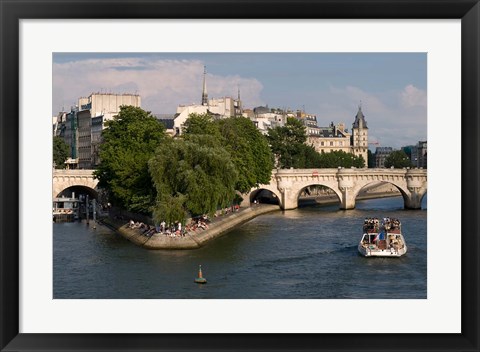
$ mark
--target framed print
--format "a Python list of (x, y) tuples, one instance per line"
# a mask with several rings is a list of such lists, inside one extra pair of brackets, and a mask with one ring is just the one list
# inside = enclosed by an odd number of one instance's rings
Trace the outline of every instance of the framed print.
[[(6, 351), (43, 350), (353, 350), (427, 350), (478, 351), (478, 275), (479, 25), (479, 1), (323, 1), (295, 2), (163, 1), (137, 2), (34, 1), (20, 2), (0, 0), (2, 30), (1, 47), (1, 282), (0, 347)], [(125, 169), (133, 165), (120, 184), (137, 181), (134, 196), (120, 197), (128, 188), (108, 188), (106, 143), (120, 143), (122, 136), (109, 137), (103, 126), (115, 126), (128, 113), (144, 114), (145, 122), (154, 117), (162, 124), (158, 135), (169, 140), (141, 165), (138, 157), (121, 159), (117, 150), (109, 156)], [(300, 120), (310, 143), (305, 163), (294, 162), (274, 134)], [(240, 169), (232, 157), (240, 145), (242, 156), (248, 155), (251, 141), (258, 143), (249, 165), (259, 162), (263, 145), (272, 157), (267, 179), (251, 184), (246, 175), (254, 166)], [(196, 157), (207, 148), (213, 161), (207, 168), (217, 175), (216, 188), (208, 188), (207, 174), (174, 162), (172, 149)], [(195, 126), (185, 122), (191, 116), (214, 116), (209, 128), (222, 134), (222, 148), (208, 136), (195, 136)], [(344, 151), (365, 163), (345, 166), (318, 166), (312, 160)], [(380, 193), (397, 192), (391, 203), (356, 200), (368, 198), (372, 179), (395, 186)], [(160, 125), (154, 122), (136, 140), (130, 128), (125, 147), (145, 151)], [(58, 170), (55, 157), (60, 147), (70, 152), (66, 170)], [(336, 200), (335, 205), (298, 209), (300, 201)], [(237, 139), (244, 116), (255, 122), (245, 140)], [(215, 227), (230, 230), (237, 221), (242, 227), (215, 241)], [(73, 143), (58, 147), (45, 115), (53, 116), (53, 134)], [(117, 231), (105, 234), (96, 222), (103, 212), (111, 215), (101, 223)], [(152, 217), (136, 218), (146, 201), (154, 209)], [(271, 202), (276, 211), (250, 220), (248, 212), (265, 212)], [(173, 188), (184, 175), (190, 176), (189, 188)], [(233, 203), (239, 182), (248, 196)], [(104, 194), (96, 189), (99, 181), (109, 191)], [(205, 192), (214, 200), (208, 209)], [(98, 150), (93, 140), (102, 133)], [(171, 192), (169, 199), (159, 197), (162, 192)], [(200, 197), (181, 198), (196, 191)], [(140, 178), (145, 169), (151, 179)], [(363, 258), (376, 253), (383, 258)], [(398, 151), (403, 159), (393, 160)]]

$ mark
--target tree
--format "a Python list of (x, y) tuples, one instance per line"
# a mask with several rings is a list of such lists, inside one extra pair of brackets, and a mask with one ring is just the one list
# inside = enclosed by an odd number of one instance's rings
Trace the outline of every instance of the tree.
[(388, 155), (385, 161), (384, 165), (388, 168), (392, 167), (397, 168), (412, 167), (412, 164), (406, 153), (402, 150), (397, 150), (399, 151), (394, 151)]
[(368, 164), (367, 162), (368, 168), (374, 168), (375, 166), (375, 159), (373, 154), (369, 148), (368, 150), (368, 154), (367, 159), (368, 157)]
[(154, 154), (157, 147), (168, 138), (165, 133), (165, 129), (151, 113), (137, 107), (129, 106), (122, 106), (118, 115), (106, 123), (106, 128), (102, 133), (102, 142), (100, 146), (100, 164), (94, 174), (99, 180), (99, 186), (106, 189), (112, 202), (116, 205), (131, 211), (149, 214), (155, 202), (156, 193), (148, 169), (148, 161)]
[(61, 137), (57, 136), (53, 137), (53, 160), (55, 167), (56, 168), (60, 169), (64, 169), (66, 165), (65, 166), (65, 162), (70, 156), (70, 152), (69, 147)]
[(356, 167), (361, 168), (365, 166), (365, 161), (362, 156), (357, 156), (351, 153), (347, 153), (341, 150), (333, 151), (329, 153), (322, 153), (320, 158), (321, 168), (329, 168), (346, 167), (344, 168)]
[(270, 182), (274, 162), (272, 153), (269, 146), (267, 138), (258, 130), (250, 119), (242, 117), (234, 117), (217, 121), (222, 138), (221, 143), (230, 154), (239, 176), (236, 184), (235, 189), (241, 193), (245, 193), (250, 192), (251, 188), (256, 187), (260, 184), (266, 184)]
[(221, 138), (218, 126), (211, 115), (207, 113), (202, 114), (192, 113), (185, 122), (183, 130), (184, 136), (195, 135), (201, 135), (205, 134), (207, 135), (211, 135), (218, 139)]
[(266, 138), (254, 125), (251, 120), (243, 117), (234, 117), (223, 119), (215, 120), (208, 114), (191, 114), (185, 123), (184, 134), (185, 140), (189, 140), (191, 136), (208, 135), (212, 137), (231, 154), (231, 159), (238, 173), (238, 177), (235, 189), (241, 193), (246, 193), (252, 188), (264, 183), (269, 183), (273, 166), (273, 157)]
[[(177, 221), (184, 221), (186, 214), (197, 215), (208, 213), (213, 214), (220, 207), (230, 205), (235, 196), (235, 185), (237, 181), (238, 174), (229, 154), (212, 135), (189, 135), (188, 139), (173, 139), (161, 144), (156, 151), (154, 156), (149, 163), (149, 168), (157, 193), (157, 199), (155, 208), (153, 212), (155, 222), (164, 220), (168, 222)], [(171, 204), (173, 209), (168, 209)]]
[(292, 167), (297, 168), (318, 168), (322, 167), (322, 159), (321, 154), (317, 152), (313, 146), (305, 144), (300, 144), (297, 148), (296, 155), (292, 162)]
[(302, 145), (307, 141), (306, 130), (302, 122), (294, 118), (288, 117), (285, 126), (279, 126), (268, 130), (268, 138), (271, 148), (277, 159), (278, 166), (282, 168), (299, 167), (304, 167), (295, 162), (295, 159), (299, 157), (301, 153), (306, 151)]

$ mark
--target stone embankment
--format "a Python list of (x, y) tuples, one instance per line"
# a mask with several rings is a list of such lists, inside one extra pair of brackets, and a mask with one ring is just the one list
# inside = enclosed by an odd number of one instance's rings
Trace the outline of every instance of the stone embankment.
[(269, 205), (263, 204), (254, 206), (247, 208), (241, 208), (239, 211), (218, 217), (213, 219), (206, 230), (199, 229), (187, 232), (185, 236), (181, 236), (171, 237), (164, 234), (155, 234), (150, 237), (143, 235), (141, 230), (129, 228), (128, 223), (110, 218), (103, 219), (102, 222), (108, 227), (112, 229), (130, 241), (137, 245), (147, 249), (193, 249), (201, 247), (210, 241), (223, 235), (235, 227), (260, 215), (273, 211), (280, 210), (278, 205)]

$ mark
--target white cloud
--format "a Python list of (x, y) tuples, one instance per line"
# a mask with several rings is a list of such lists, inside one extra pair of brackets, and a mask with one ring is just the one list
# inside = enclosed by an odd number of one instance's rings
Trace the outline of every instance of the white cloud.
[[(201, 99), (203, 74), (203, 62), (196, 60), (148, 60), (137, 58), (125, 58), (123, 59), (94, 59), (63, 63), (54, 63), (53, 68), (53, 115), (64, 107), (67, 111), (70, 106), (75, 104), (79, 97), (87, 96), (94, 92), (131, 93), (138, 93), (142, 99), (142, 107), (154, 113), (174, 113), (178, 104), (200, 103)], [(224, 76), (207, 74), (207, 90), (210, 97), (237, 96), (237, 87), (241, 88), (241, 98), (247, 105), (261, 104), (260, 93), (263, 88), (262, 84), (256, 79), (237, 76)]]
[(427, 95), (425, 91), (418, 88), (410, 84), (411, 85), (407, 85), (401, 93), (400, 96), (402, 104), (407, 108), (418, 106), (425, 107), (427, 106)]

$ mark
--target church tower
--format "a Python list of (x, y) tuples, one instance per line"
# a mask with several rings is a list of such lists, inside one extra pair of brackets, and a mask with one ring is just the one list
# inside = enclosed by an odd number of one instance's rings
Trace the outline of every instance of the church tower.
[(361, 108), (361, 103), (360, 103), (352, 128), (351, 146), (353, 154), (357, 156), (362, 156), (365, 161), (365, 167), (369, 166), (368, 165), (368, 129), (366, 121)]
[(202, 99), (202, 105), (204, 106), (208, 106), (208, 97), (206, 83), (206, 66), (204, 66), (204, 73), (203, 82)]

